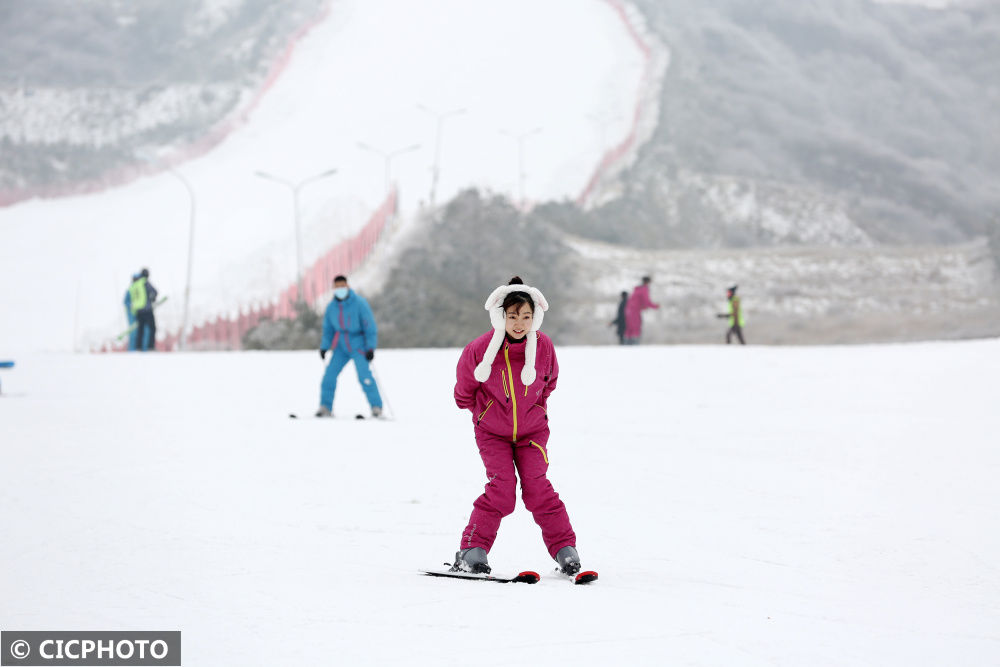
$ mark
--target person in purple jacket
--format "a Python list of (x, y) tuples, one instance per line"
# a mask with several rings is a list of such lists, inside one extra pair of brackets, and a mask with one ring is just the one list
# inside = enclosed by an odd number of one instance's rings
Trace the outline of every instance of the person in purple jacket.
[(490, 573), (487, 555), (496, 538), (501, 520), (515, 510), (517, 478), (521, 480), (522, 500), (540, 528), (546, 548), (564, 573), (574, 575), (581, 569), (576, 540), (565, 505), (546, 476), (549, 464), (547, 400), (557, 383), (559, 368), (551, 338), (539, 331), (548, 304), (540, 291), (516, 278), (492, 292), (485, 305), (495, 329), (480, 336), (466, 346), (458, 362), (454, 396), (457, 407), (471, 411), (475, 437), (488, 479), (484, 493), (475, 500), (468, 524), (463, 532), (452, 570)]

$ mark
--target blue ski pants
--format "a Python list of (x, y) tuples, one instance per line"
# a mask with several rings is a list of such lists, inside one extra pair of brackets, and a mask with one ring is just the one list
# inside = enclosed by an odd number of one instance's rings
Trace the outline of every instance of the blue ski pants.
[(320, 404), (332, 411), (338, 376), (349, 361), (353, 359), (359, 381), (371, 407), (382, 407), (382, 400), (370, 368), (369, 363), (362, 351), (354, 350), (349, 352), (338, 346), (332, 350), (332, 356), (323, 376), (321, 384), (321, 397)]

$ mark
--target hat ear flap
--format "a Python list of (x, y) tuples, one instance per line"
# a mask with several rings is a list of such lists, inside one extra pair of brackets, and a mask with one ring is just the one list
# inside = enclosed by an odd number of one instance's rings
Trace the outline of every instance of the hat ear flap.
[(544, 316), (544, 311), (539, 308), (536, 308), (533, 318), (532, 322), (531, 331), (538, 331), (541, 327)]
[(495, 330), (501, 331), (505, 331), (506, 324), (505, 323), (505, 314), (502, 307), (498, 306), (489, 310), (491, 324)]
[(534, 303), (534, 307), (533, 320), (531, 330), (537, 332), (540, 328), (544, 318), (544, 314), (548, 309), (548, 304), (543, 294), (537, 288), (531, 287), (526, 290)]
[(502, 326), (495, 329), (490, 341), (484, 354), (483, 360), (478, 364), (474, 370), (474, 377), (479, 382), (484, 382), (490, 377), (492, 365), (501, 346), (504, 338), (504, 329)]
[(535, 382), (536, 377), (535, 360), (536, 362), (537, 333), (532, 332), (527, 335), (527, 340), (525, 346), (525, 362), (521, 372), (521, 379), (523, 384), (528, 387)]

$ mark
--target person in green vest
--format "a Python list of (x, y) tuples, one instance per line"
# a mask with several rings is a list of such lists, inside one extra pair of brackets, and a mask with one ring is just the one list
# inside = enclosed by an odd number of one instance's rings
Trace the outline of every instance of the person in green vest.
[(729, 328), (726, 334), (726, 344), (730, 344), (733, 336), (736, 337), (741, 345), (745, 345), (745, 341), (742, 330), (744, 325), (744, 316), (740, 301), (740, 297), (736, 295), (737, 285), (733, 285), (726, 290), (728, 306), (728, 312), (724, 313), (719, 313), (716, 317), (728, 319)]
[(132, 311), (136, 318), (137, 324), (136, 334), (137, 347), (138, 351), (150, 351), (155, 350), (155, 344), (156, 326), (153, 308), (157, 295), (157, 291), (149, 281), (149, 269), (143, 268), (137, 280), (133, 282), (129, 289), (130, 305)]
[(125, 310), (130, 333), (129, 334), (128, 343), (127, 347), (128, 351), (135, 351), (137, 348), (136, 339), (136, 317), (131, 307), (131, 286), (140, 276), (139, 272), (132, 275), (129, 287), (125, 292), (124, 301)]

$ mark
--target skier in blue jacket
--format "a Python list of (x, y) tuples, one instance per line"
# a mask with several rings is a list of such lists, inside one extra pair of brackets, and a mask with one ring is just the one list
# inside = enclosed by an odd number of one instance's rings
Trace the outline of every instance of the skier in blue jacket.
[(371, 309), (367, 301), (349, 288), (347, 278), (341, 274), (334, 278), (334, 297), (326, 309), (323, 324), (322, 340), (319, 352), (322, 360), (332, 350), (331, 360), (327, 366), (321, 384), (321, 394), (320, 407), (316, 413), (316, 417), (331, 417), (338, 376), (348, 362), (353, 359), (360, 383), (370, 405), (373, 418), (382, 415), (382, 400), (370, 368), (377, 344), (377, 329)]

